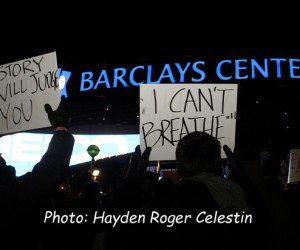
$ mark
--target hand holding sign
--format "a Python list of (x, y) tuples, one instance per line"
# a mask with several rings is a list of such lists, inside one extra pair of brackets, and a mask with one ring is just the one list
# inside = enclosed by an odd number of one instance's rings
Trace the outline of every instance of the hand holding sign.
[(141, 153), (140, 145), (136, 146), (135, 151), (132, 155), (130, 161), (126, 179), (128, 181), (134, 182), (142, 184), (144, 181), (146, 170), (148, 166), (149, 162), (149, 159), (151, 151), (151, 147), (148, 147)]
[(55, 129), (60, 126), (61, 127), (68, 128), (71, 120), (71, 107), (66, 98), (64, 97), (66, 96), (61, 96), (61, 100), (58, 107), (54, 112), (52, 108), (47, 102), (44, 106), (49, 120), (53, 128)]

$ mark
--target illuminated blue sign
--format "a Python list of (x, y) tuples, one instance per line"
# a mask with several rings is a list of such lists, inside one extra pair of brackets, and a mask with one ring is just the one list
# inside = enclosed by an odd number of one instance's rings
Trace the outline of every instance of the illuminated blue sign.
[[(300, 79), (300, 58), (271, 58), (255, 59), (251, 59), (226, 59), (214, 62), (199, 61), (175, 63), (168, 63), (160, 65), (141, 65), (124, 68), (124, 67), (109, 69), (101, 69), (98, 71), (84, 71), (80, 73), (81, 79), (75, 81), (80, 83), (78, 92), (87, 92), (105, 88), (106, 89), (137, 87), (142, 84), (178, 83), (198, 83), (213, 82), (212, 79), (216, 82), (237, 82), (245, 80), (268, 79)], [(63, 70), (61, 75), (65, 75), (64, 72)]]

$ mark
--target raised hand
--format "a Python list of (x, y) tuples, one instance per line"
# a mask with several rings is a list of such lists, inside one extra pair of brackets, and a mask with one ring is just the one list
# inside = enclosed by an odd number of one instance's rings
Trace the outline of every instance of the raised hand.
[(68, 128), (71, 120), (71, 107), (64, 95), (62, 95), (61, 98), (61, 100), (56, 110), (54, 111), (50, 105), (48, 103), (44, 105), (45, 110), (48, 116), (48, 118), (53, 128), (56, 129), (57, 127), (61, 127)]

